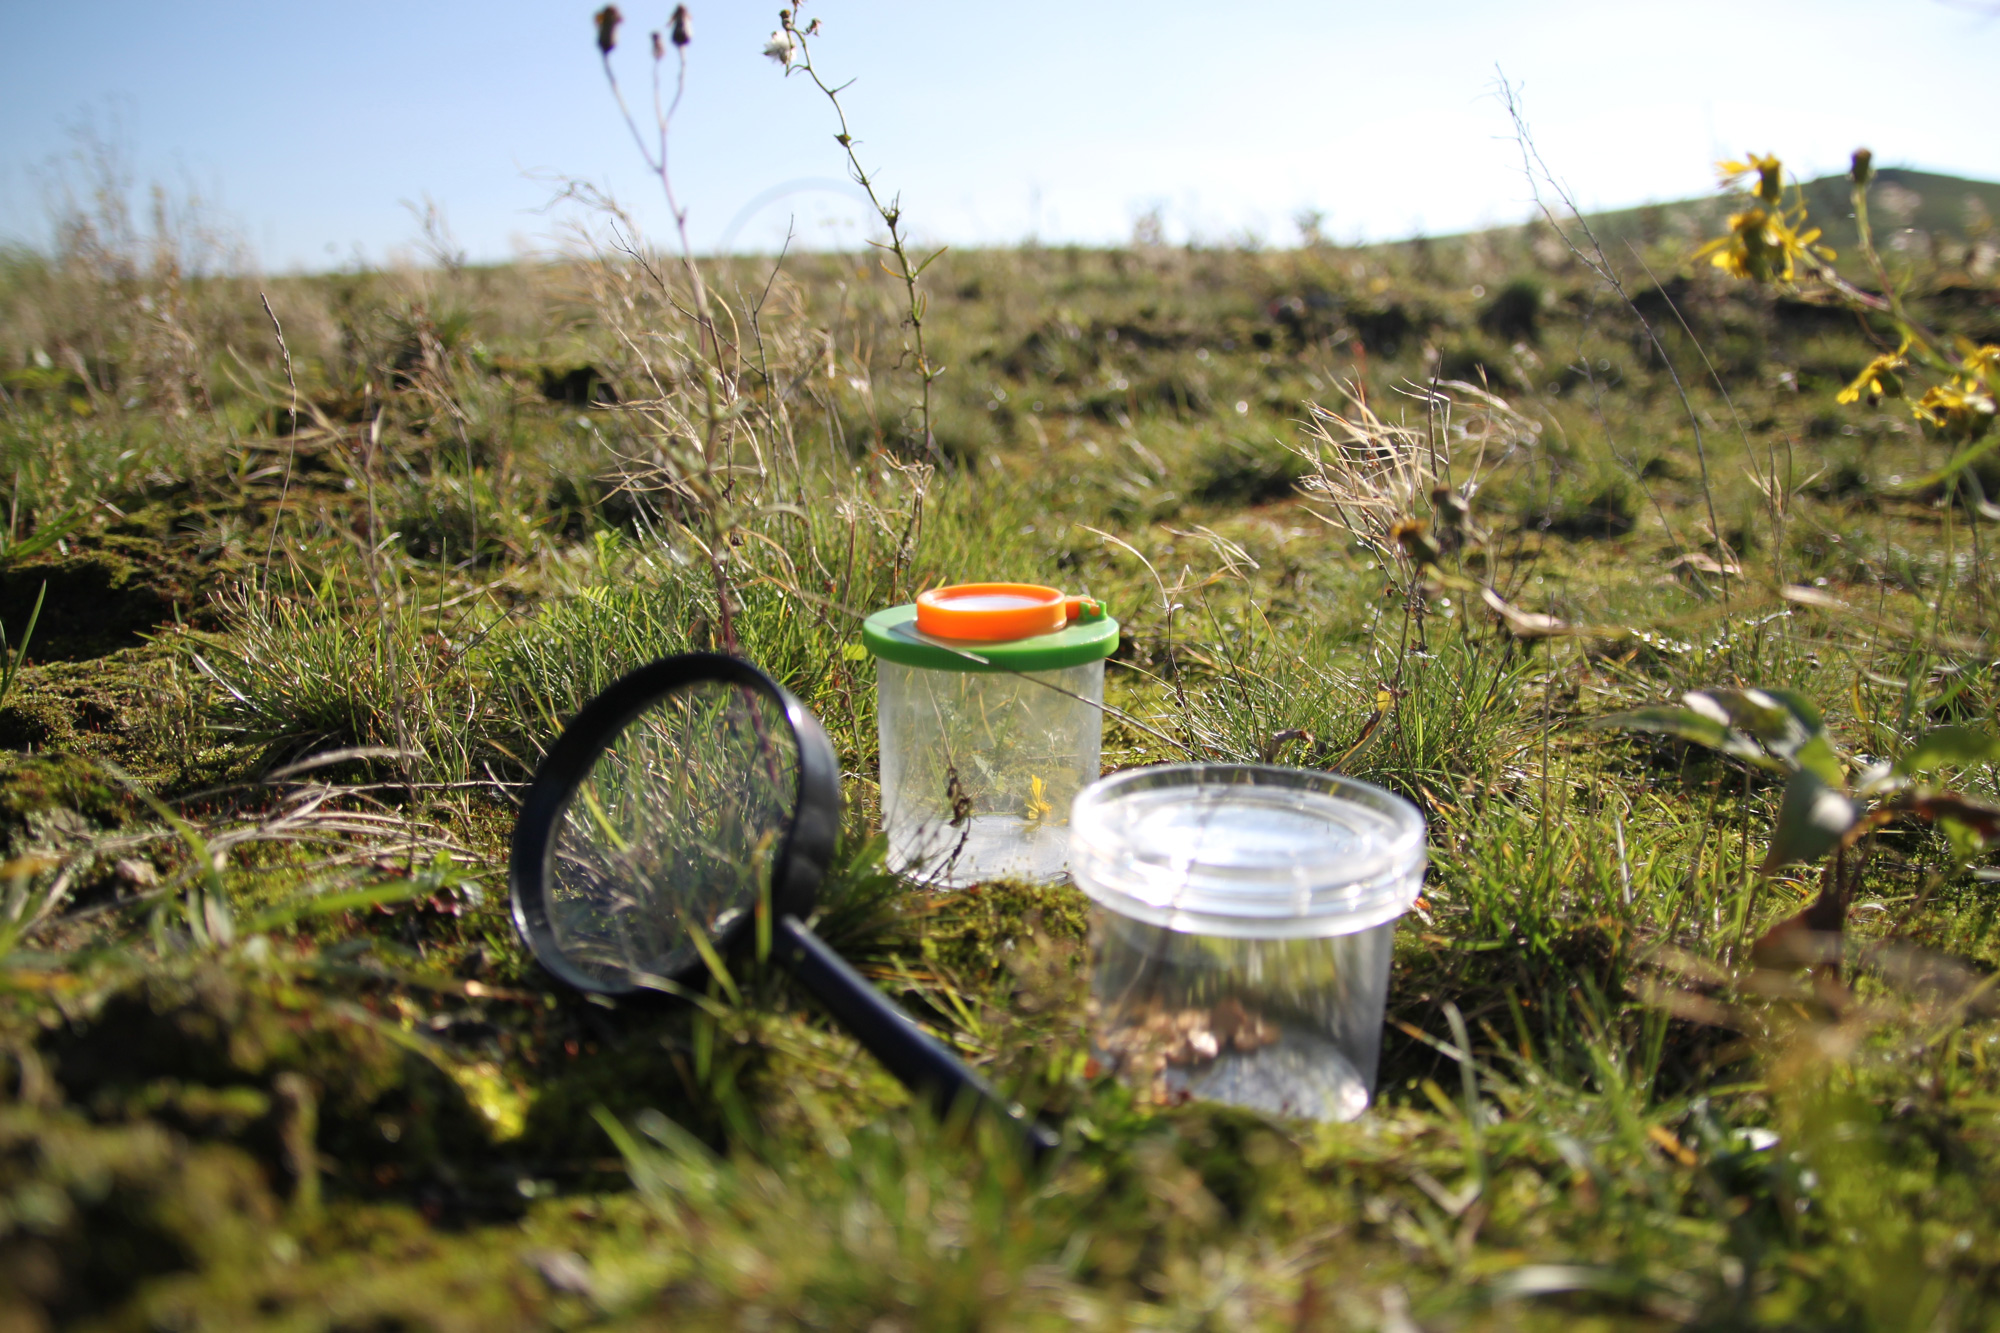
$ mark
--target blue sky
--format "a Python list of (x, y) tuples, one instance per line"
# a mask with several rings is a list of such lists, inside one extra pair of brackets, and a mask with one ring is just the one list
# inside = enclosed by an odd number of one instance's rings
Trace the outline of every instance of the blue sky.
[[(814, 56), (830, 76), (854, 81), (846, 97), (865, 160), (902, 199), (916, 235), (939, 243), (1120, 242), (1153, 209), (1172, 239), (1295, 241), (1297, 211), (1317, 207), (1336, 239), (1383, 239), (1521, 220), (1530, 202), (1495, 85), (1499, 70), (1520, 87), (1541, 152), (1587, 206), (1617, 206), (1705, 191), (1717, 154), (1776, 150), (1806, 175), (1841, 169), (1855, 144), (1870, 144), (1881, 162), (2000, 178), (1989, 104), (2000, 30), (1993, 8), (1919, 0), (1882, 3), (1684, 0), (1674, 5), (1526, 0), (1515, 3), (1241, 0), (1231, 4), (812, 0), (805, 12), (825, 22)], [(473, 257), (495, 259), (549, 246), (559, 218), (546, 208), (561, 176), (605, 185), (662, 233), (668, 219), (605, 90), (591, 34), (591, 0), (261, 0), (0, 2), (0, 236), (36, 242), (46, 235), (46, 192), (82, 124), (118, 141), (135, 179), (202, 195), (268, 270), (329, 267), (410, 250), (418, 230), (404, 202), (433, 198)], [(675, 177), (698, 246), (771, 247), (792, 224), (805, 245), (854, 244), (865, 237), (822, 99), (760, 54), (776, 3), (695, 2), (691, 84), (674, 137)], [(644, 91), (646, 34), (672, 7), (634, 1), (616, 58), (631, 91)]]

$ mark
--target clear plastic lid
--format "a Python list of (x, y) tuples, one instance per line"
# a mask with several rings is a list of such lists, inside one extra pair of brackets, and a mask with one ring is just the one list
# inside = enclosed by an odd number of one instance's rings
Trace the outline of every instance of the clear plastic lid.
[(1076, 884), (1095, 902), (1128, 918), (1184, 933), (1263, 939), (1334, 936), (1393, 920), (1410, 906), (1421, 887), (1425, 862), (1425, 821), (1412, 804), (1377, 787), (1325, 772), (1250, 765), (1184, 765), (1131, 770), (1097, 782), (1079, 795), (1072, 809), (1069, 867)]

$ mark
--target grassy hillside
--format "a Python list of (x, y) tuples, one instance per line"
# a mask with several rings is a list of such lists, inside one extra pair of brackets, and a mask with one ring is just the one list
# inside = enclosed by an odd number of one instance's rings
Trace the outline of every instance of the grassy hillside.
[[(1620, 300), (1540, 230), (1363, 250), (1041, 249), (947, 254), (924, 277), (934, 401), (927, 433), (899, 287), (866, 255), (712, 266), (717, 339), (697, 329), (678, 265), (586, 249), (564, 264), (298, 277), (256, 286), (77, 253), (0, 268), (0, 474), (9, 486), (0, 609), (10, 654), (0, 733), (0, 1326), (26, 1329), (998, 1328), (1989, 1327), (2000, 1307), (2000, 931), (1991, 854), (1906, 804), (1838, 860), (1767, 858), (1792, 786), (1772, 748), (1592, 727), (1606, 715), (1754, 685), (1797, 691), (1773, 737), (1810, 715), (1843, 782), (1946, 725), (1962, 729), (1929, 776), (1976, 808), (2000, 794), (1984, 749), (1999, 707), (1991, 521), (1970, 495), (1918, 483), (1953, 451), (1900, 402), (1835, 404), (1884, 333), (1819, 303), (1732, 286), (1663, 230)], [(969, 577), (1046, 580), (1105, 598), (1126, 629), (1107, 681), (1106, 768), (1205, 757), (1336, 767), (1413, 799), (1429, 819), (1431, 876), (1397, 933), (1379, 1104), (1357, 1124), (1327, 1127), (1141, 1100), (1097, 1069), (1086, 1036), (1087, 905), (1069, 885), (934, 892), (887, 875), (873, 831), (877, 736), (855, 615)], [(934, 1124), (781, 974), (746, 963), (684, 1007), (589, 1003), (539, 971), (516, 940), (503, 903), (511, 801), (563, 718), (621, 670), (664, 652), (720, 643), (724, 595), (743, 647), (823, 717), (841, 754), (849, 817), (821, 933), (1065, 1139), (1055, 1161), (1031, 1171), (982, 1128)], [(1958, 252), (1902, 254), (1914, 308), (1940, 328), (2000, 341), (1994, 281)], [(1781, 923), (1837, 887), (1833, 954), (1788, 954)]]
[[(2000, 183), (1885, 166), (1876, 171), (1871, 207), (1875, 229), (1893, 252), (1919, 246), (1930, 259), (1933, 242), (1954, 247), (1983, 240), (2000, 247)], [(1591, 215), (1588, 221), (1601, 238), (1648, 243), (1666, 239), (1690, 240), (1718, 233), (1728, 213), (1739, 206), (1725, 196), (1648, 205)], [(1857, 245), (1850, 198), (1851, 181), (1844, 173), (1802, 182), (1800, 188), (1811, 222), (1824, 230), (1827, 242), (1846, 255)]]

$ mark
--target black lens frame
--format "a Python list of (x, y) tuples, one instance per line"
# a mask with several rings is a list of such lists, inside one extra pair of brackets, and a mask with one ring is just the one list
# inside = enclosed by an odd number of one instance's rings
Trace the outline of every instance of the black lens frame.
[[(834, 852), (840, 802), (839, 763), (822, 725), (798, 699), (764, 673), (742, 660), (716, 653), (686, 653), (657, 660), (626, 674), (583, 706), (538, 766), (515, 826), (508, 870), (514, 923), (544, 968), (571, 986), (601, 994), (627, 994), (648, 988), (636, 979), (624, 984), (574, 966), (562, 952), (548, 914), (546, 897), (556, 833), (574, 795), (600, 757), (635, 718), (661, 699), (694, 685), (723, 684), (758, 690), (779, 703), (796, 744), (798, 779), (792, 816), (772, 868), (771, 908), (774, 918), (809, 916)], [(717, 942), (724, 948), (737, 946), (744, 931), (754, 927), (754, 915), (746, 912)], [(707, 969), (697, 959), (675, 982), (695, 981)]]
[[(624, 985), (572, 965), (555, 936), (546, 903), (556, 831), (581, 783), (611, 744), (640, 713), (664, 697), (689, 686), (722, 683), (760, 690), (779, 703), (798, 746), (798, 786), (792, 820), (772, 869), (770, 936), (773, 959), (787, 970), (901, 1082), (928, 1098), (940, 1115), (983, 1104), (1013, 1126), (1019, 1141), (1033, 1157), (1044, 1158), (1060, 1144), (1054, 1132), (1028, 1118), (871, 984), (806, 926), (834, 851), (840, 810), (840, 769), (823, 726), (799, 700), (754, 666), (724, 654), (690, 653), (661, 659), (627, 674), (582, 707), (539, 765), (517, 818), (510, 858), (510, 888), (515, 924), (543, 967), (566, 983), (586, 991), (619, 996), (660, 989), (636, 978)], [(741, 949), (755, 927), (755, 913), (745, 913), (716, 942), (724, 949)], [(707, 964), (697, 959), (669, 982), (698, 987)]]

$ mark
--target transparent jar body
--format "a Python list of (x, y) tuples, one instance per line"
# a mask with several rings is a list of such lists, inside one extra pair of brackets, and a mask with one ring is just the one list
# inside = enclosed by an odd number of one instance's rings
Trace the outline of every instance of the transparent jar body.
[(1170, 1104), (1192, 1097), (1240, 1105), (1274, 1115), (1324, 1120), (1351, 1120), (1368, 1107), (1376, 1079), (1395, 921), (1418, 895), (1426, 866), (1422, 814), (1399, 796), (1333, 773), (1259, 765), (1191, 764), (1129, 770), (1088, 787), (1072, 814), (1071, 874), (1095, 904), (1091, 1011), (1094, 1055), (1148, 1100)]
[(939, 886), (962, 886), (998, 879), (1045, 881), (1061, 878), (1067, 862), (1069, 810), (1077, 794), (1099, 776), (1104, 668), (1102, 660), (1052, 670), (1021, 673), (945, 671), (876, 660), (882, 811), (891, 867)]
[(1134, 1087), (1142, 1099), (1169, 1105), (1192, 1097), (1232, 1104), (1275, 1115), (1334, 1121), (1353, 1120), (1370, 1104), (1377, 1074), (1395, 920), (1345, 934), (1313, 938), (1247, 939), (1186, 933), (1133, 920), (1100, 907), (1094, 916), (1092, 995), (1093, 1052), (1098, 1061)]

